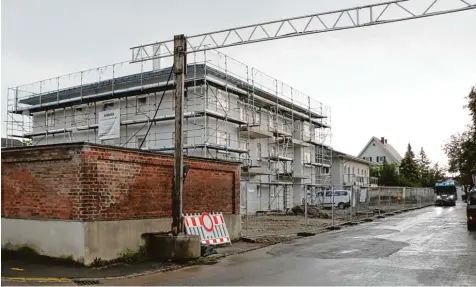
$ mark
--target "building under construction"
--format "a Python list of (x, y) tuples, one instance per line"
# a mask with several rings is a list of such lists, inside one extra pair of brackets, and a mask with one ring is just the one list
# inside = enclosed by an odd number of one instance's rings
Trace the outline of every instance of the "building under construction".
[[(306, 193), (310, 199), (320, 190), (329, 188), (331, 184), (331, 168), (332, 156), (331, 141), (330, 108), (293, 88), (259, 71), (214, 50), (189, 55), (185, 85), (186, 89), (184, 104), (184, 153), (189, 156), (234, 160), (242, 162), (241, 185), (241, 209), (243, 213), (270, 210), (284, 210), (304, 201)], [(175, 109), (173, 96), (174, 78), (171, 65), (167, 66), (162, 60), (154, 60), (151, 66), (149, 62), (132, 63), (125, 62), (71, 74), (9, 89), (7, 131), (8, 137), (29, 139), (32, 145), (43, 145), (70, 142), (86, 142), (149, 150), (153, 152), (174, 152)]]

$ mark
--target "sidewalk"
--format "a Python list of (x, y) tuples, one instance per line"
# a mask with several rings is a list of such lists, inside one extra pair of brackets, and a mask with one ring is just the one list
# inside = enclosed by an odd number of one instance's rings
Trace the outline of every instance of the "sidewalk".
[[(126, 263), (117, 263), (101, 267), (88, 267), (63, 260), (54, 259), (40, 256), (30, 257), (27, 258), (18, 254), (14, 254), (2, 252), (1, 270), (2, 274), (2, 280), (10, 281), (47, 282), (70, 282), (74, 280), (96, 280), (138, 276), (152, 273), (169, 271), (185, 267), (194, 264), (201, 264), (201, 262), (184, 263), (160, 262), (148, 261), (128, 264)], [(217, 247), (217, 254), (209, 256), (218, 258), (249, 251), (263, 247), (264, 244), (243, 242), (237, 242), (229, 246)]]

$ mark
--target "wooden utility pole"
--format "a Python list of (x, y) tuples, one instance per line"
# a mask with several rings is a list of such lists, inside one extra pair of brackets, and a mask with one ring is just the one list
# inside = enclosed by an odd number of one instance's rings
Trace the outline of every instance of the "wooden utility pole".
[(183, 106), (184, 96), (184, 80), (186, 73), (186, 45), (187, 45), (185, 36), (183, 34), (174, 36), (174, 67), (173, 65), (175, 80), (175, 92), (174, 96), (175, 104), (175, 137), (174, 168), (174, 180), (172, 198), (172, 234), (175, 236), (182, 232), (182, 203), (183, 181), (183, 116), (184, 110)]

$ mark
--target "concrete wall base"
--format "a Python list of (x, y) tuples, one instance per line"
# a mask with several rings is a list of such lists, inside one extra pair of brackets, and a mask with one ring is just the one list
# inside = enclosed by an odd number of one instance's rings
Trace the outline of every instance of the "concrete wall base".
[[(142, 219), (86, 222), (55, 220), (30, 220), (6, 218), (1, 218), (1, 228), (2, 248), (15, 250), (24, 247), (29, 247), (39, 254), (52, 257), (69, 258), (87, 265), (93, 263), (95, 258), (109, 260), (117, 258), (128, 249), (135, 251), (146, 244), (142, 235), (146, 233), (156, 233), (169, 231), (172, 223), (172, 218)], [(225, 221), (231, 240), (238, 240), (241, 235), (241, 216), (236, 214), (224, 214)]]
[(197, 235), (181, 235), (177, 236), (159, 235), (151, 235), (146, 237), (146, 250), (148, 258), (153, 259), (161, 260), (184, 261), (199, 258), (201, 253), (201, 248), (200, 237)]

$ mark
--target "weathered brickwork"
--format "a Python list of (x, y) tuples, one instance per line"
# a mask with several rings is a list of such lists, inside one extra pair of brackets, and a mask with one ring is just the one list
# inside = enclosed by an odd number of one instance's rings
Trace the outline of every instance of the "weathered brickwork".
[[(86, 144), (69, 144), (37, 147), (33, 147), (2, 150), (2, 217), (29, 218), (49, 218), (79, 220), (113, 220), (171, 216), (171, 201), (173, 170), (173, 157), (169, 155), (156, 154), (125, 149), (112, 148)], [(184, 185), (183, 202), (184, 213), (210, 211), (220, 211), (226, 213), (239, 213), (240, 168), (238, 163), (198, 159), (186, 158), (183, 163), (191, 166)]]

